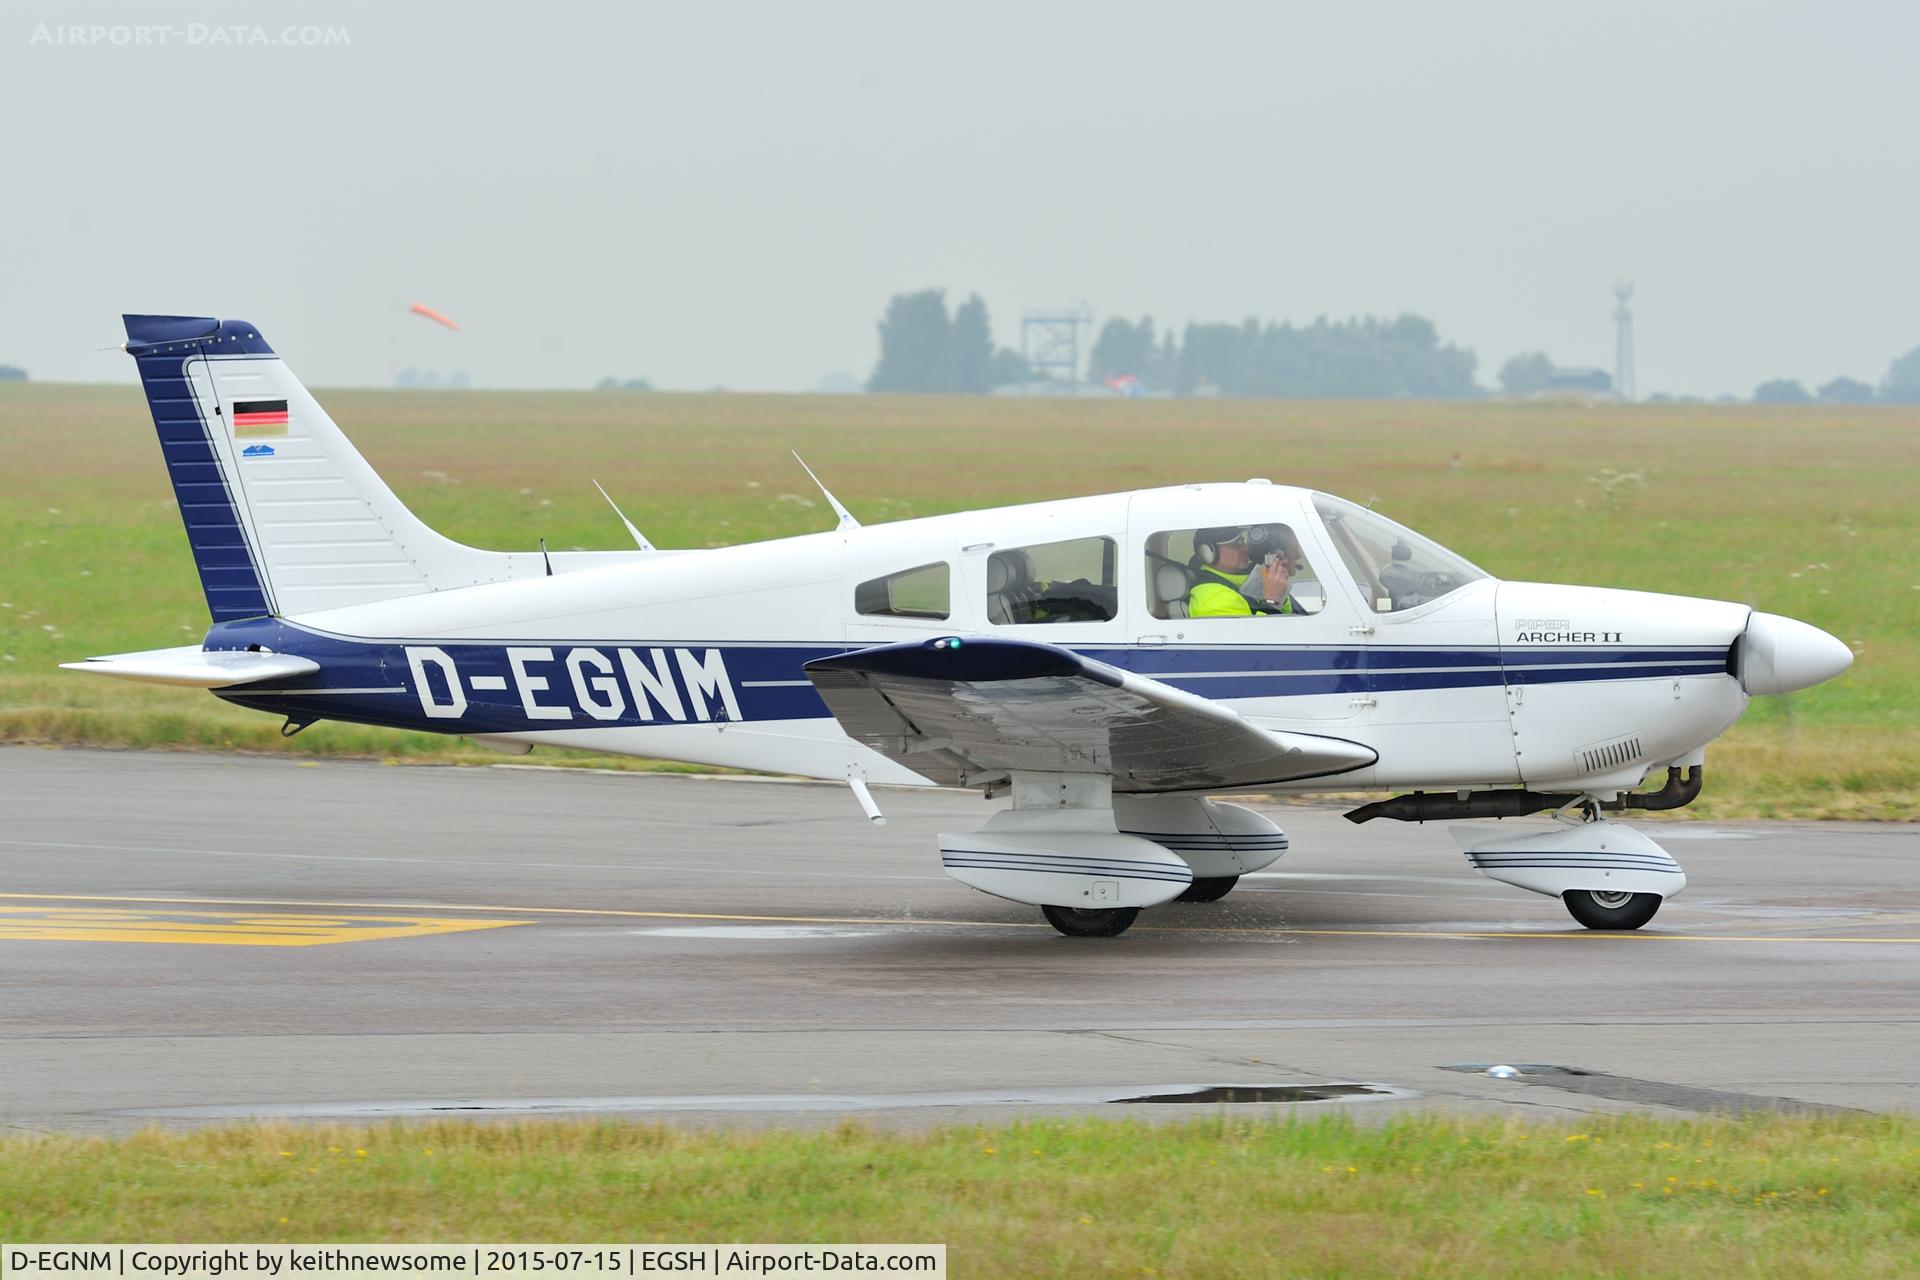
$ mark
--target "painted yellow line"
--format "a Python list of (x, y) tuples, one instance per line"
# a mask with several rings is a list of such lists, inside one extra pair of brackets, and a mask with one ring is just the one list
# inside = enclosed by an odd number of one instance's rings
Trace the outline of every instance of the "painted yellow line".
[[(225, 912), (0, 905), (0, 940), (65, 941), (272, 946), (306, 946), (380, 940), (505, 927), (531, 922), (520, 920), (466, 920), (431, 917), (261, 913), (257, 911)], [(153, 900), (127, 899), (129, 903)]]
[(582, 908), (346, 901), (326, 902), (307, 900), (251, 900), (207, 898), (148, 898), (111, 895), (81, 895), (0, 893), (0, 900), (89, 901), (165, 905), (173, 904), (227, 906), (313, 907), (333, 909), (352, 909), (499, 913), (520, 915), (579, 916), (671, 920), (699, 920), (736, 923), (822, 924), (1030, 929), (1050, 929), (1043, 921), (1025, 922), (826, 916), (763, 915)]
[[(773, 915), (630, 910), (595, 908), (370, 902), (321, 902), (306, 900), (245, 900), (206, 898), (145, 898), (120, 896), (0, 893), (0, 900), (94, 901), (132, 904), (289, 907), (321, 907), (331, 909), (498, 913), (513, 915), (784, 924), (823, 924), (857, 926), (974, 928), (1043, 930), (1051, 928), (1043, 921), (1030, 922), (864, 917)], [(1196, 925), (1191, 927), (1139, 926), (1131, 932), (1239, 935), (1464, 940), (1540, 940), (1557, 941), (1795, 943), (1920, 945), (1920, 937), (1848, 937), (1792, 935), (1713, 935), (1632, 932), (1556, 931), (1335, 929)], [(509, 920), (498, 923), (523, 924), (533, 921)], [(490, 927), (484, 923), (459, 927)]]

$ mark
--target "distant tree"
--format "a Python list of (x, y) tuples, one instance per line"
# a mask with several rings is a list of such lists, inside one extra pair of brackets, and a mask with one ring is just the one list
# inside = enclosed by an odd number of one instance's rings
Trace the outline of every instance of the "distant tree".
[(1116, 317), (1105, 322), (1090, 351), (1088, 375), (1092, 381), (1101, 382), (1112, 377), (1132, 375), (1153, 386), (1159, 349), (1156, 341), (1154, 321), (1148, 316), (1135, 323)]
[(952, 324), (944, 299), (944, 290), (928, 289), (916, 293), (895, 295), (890, 301), (884, 318), (879, 322), (880, 356), (867, 386), (872, 392), (945, 392), (953, 387)]
[(1892, 362), (1880, 385), (1880, 398), (1888, 403), (1911, 404), (1920, 403), (1920, 347), (1917, 347)]
[(598, 391), (650, 391), (654, 389), (649, 380), (644, 378), (635, 378), (621, 379), (609, 376), (600, 380), (594, 388)]
[(989, 366), (989, 389), (1022, 382), (1026, 371), (1026, 361), (1019, 352), (1003, 347), (995, 350)]
[(1871, 385), (1853, 378), (1842, 376), (1837, 377), (1820, 387), (1816, 393), (1819, 400), (1824, 403), (1853, 405), (1873, 403), (1875, 391)]
[(1752, 398), (1755, 404), (1806, 404), (1812, 402), (1813, 397), (1799, 380), (1777, 378), (1764, 382), (1756, 387)]
[(1163, 335), (1159, 346), (1155, 353), (1151, 373), (1144, 378), (1150, 387), (1163, 390), (1175, 387), (1179, 366), (1180, 356), (1178, 343), (1172, 330), (1168, 329)]
[(992, 389), (994, 351), (988, 309), (977, 293), (969, 296), (954, 313), (950, 334), (951, 390), (966, 394), (984, 394)]
[(28, 381), (27, 371), (17, 366), (9, 365), (0, 365), (0, 381)]
[(1504, 364), (1498, 376), (1502, 390), (1511, 395), (1528, 395), (1535, 394), (1545, 389), (1555, 367), (1552, 360), (1544, 353), (1530, 352), (1514, 356)]

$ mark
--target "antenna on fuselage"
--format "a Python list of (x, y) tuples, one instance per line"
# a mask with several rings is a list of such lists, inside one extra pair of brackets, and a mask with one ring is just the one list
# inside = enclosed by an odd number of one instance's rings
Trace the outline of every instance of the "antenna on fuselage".
[(790, 451), (818, 488), (838, 517), (837, 531), (861, 528), (860, 522), (838, 501), (796, 451)]
[(591, 482), (613, 509), (634, 540), (639, 550), (646, 551), (653, 551), (657, 549), (625, 515), (596, 479)]

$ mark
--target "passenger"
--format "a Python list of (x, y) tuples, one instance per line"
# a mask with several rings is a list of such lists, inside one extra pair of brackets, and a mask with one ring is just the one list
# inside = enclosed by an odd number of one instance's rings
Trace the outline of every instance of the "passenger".
[[(1281, 526), (1206, 528), (1195, 533), (1195, 554), (1189, 566), (1195, 578), (1187, 598), (1189, 617), (1223, 617), (1292, 614), (1297, 610), (1288, 590), (1293, 555), (1289, 533)], [(1256, 568), (1254, 541), (1267, 548)]]

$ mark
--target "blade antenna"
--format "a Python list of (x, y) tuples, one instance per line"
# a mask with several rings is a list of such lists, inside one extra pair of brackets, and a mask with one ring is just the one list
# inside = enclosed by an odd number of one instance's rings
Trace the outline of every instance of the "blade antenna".
[(839, 501), (826, 487), (796, 451), (791, 451), (797, 461), (819, 489), (838, 518), (837, 531), (861, 528), (860, 523)]
[(613, 509), (641, 551), (653, 551), (658, 550), (625, 515), (596, 479), (591, 482)]

